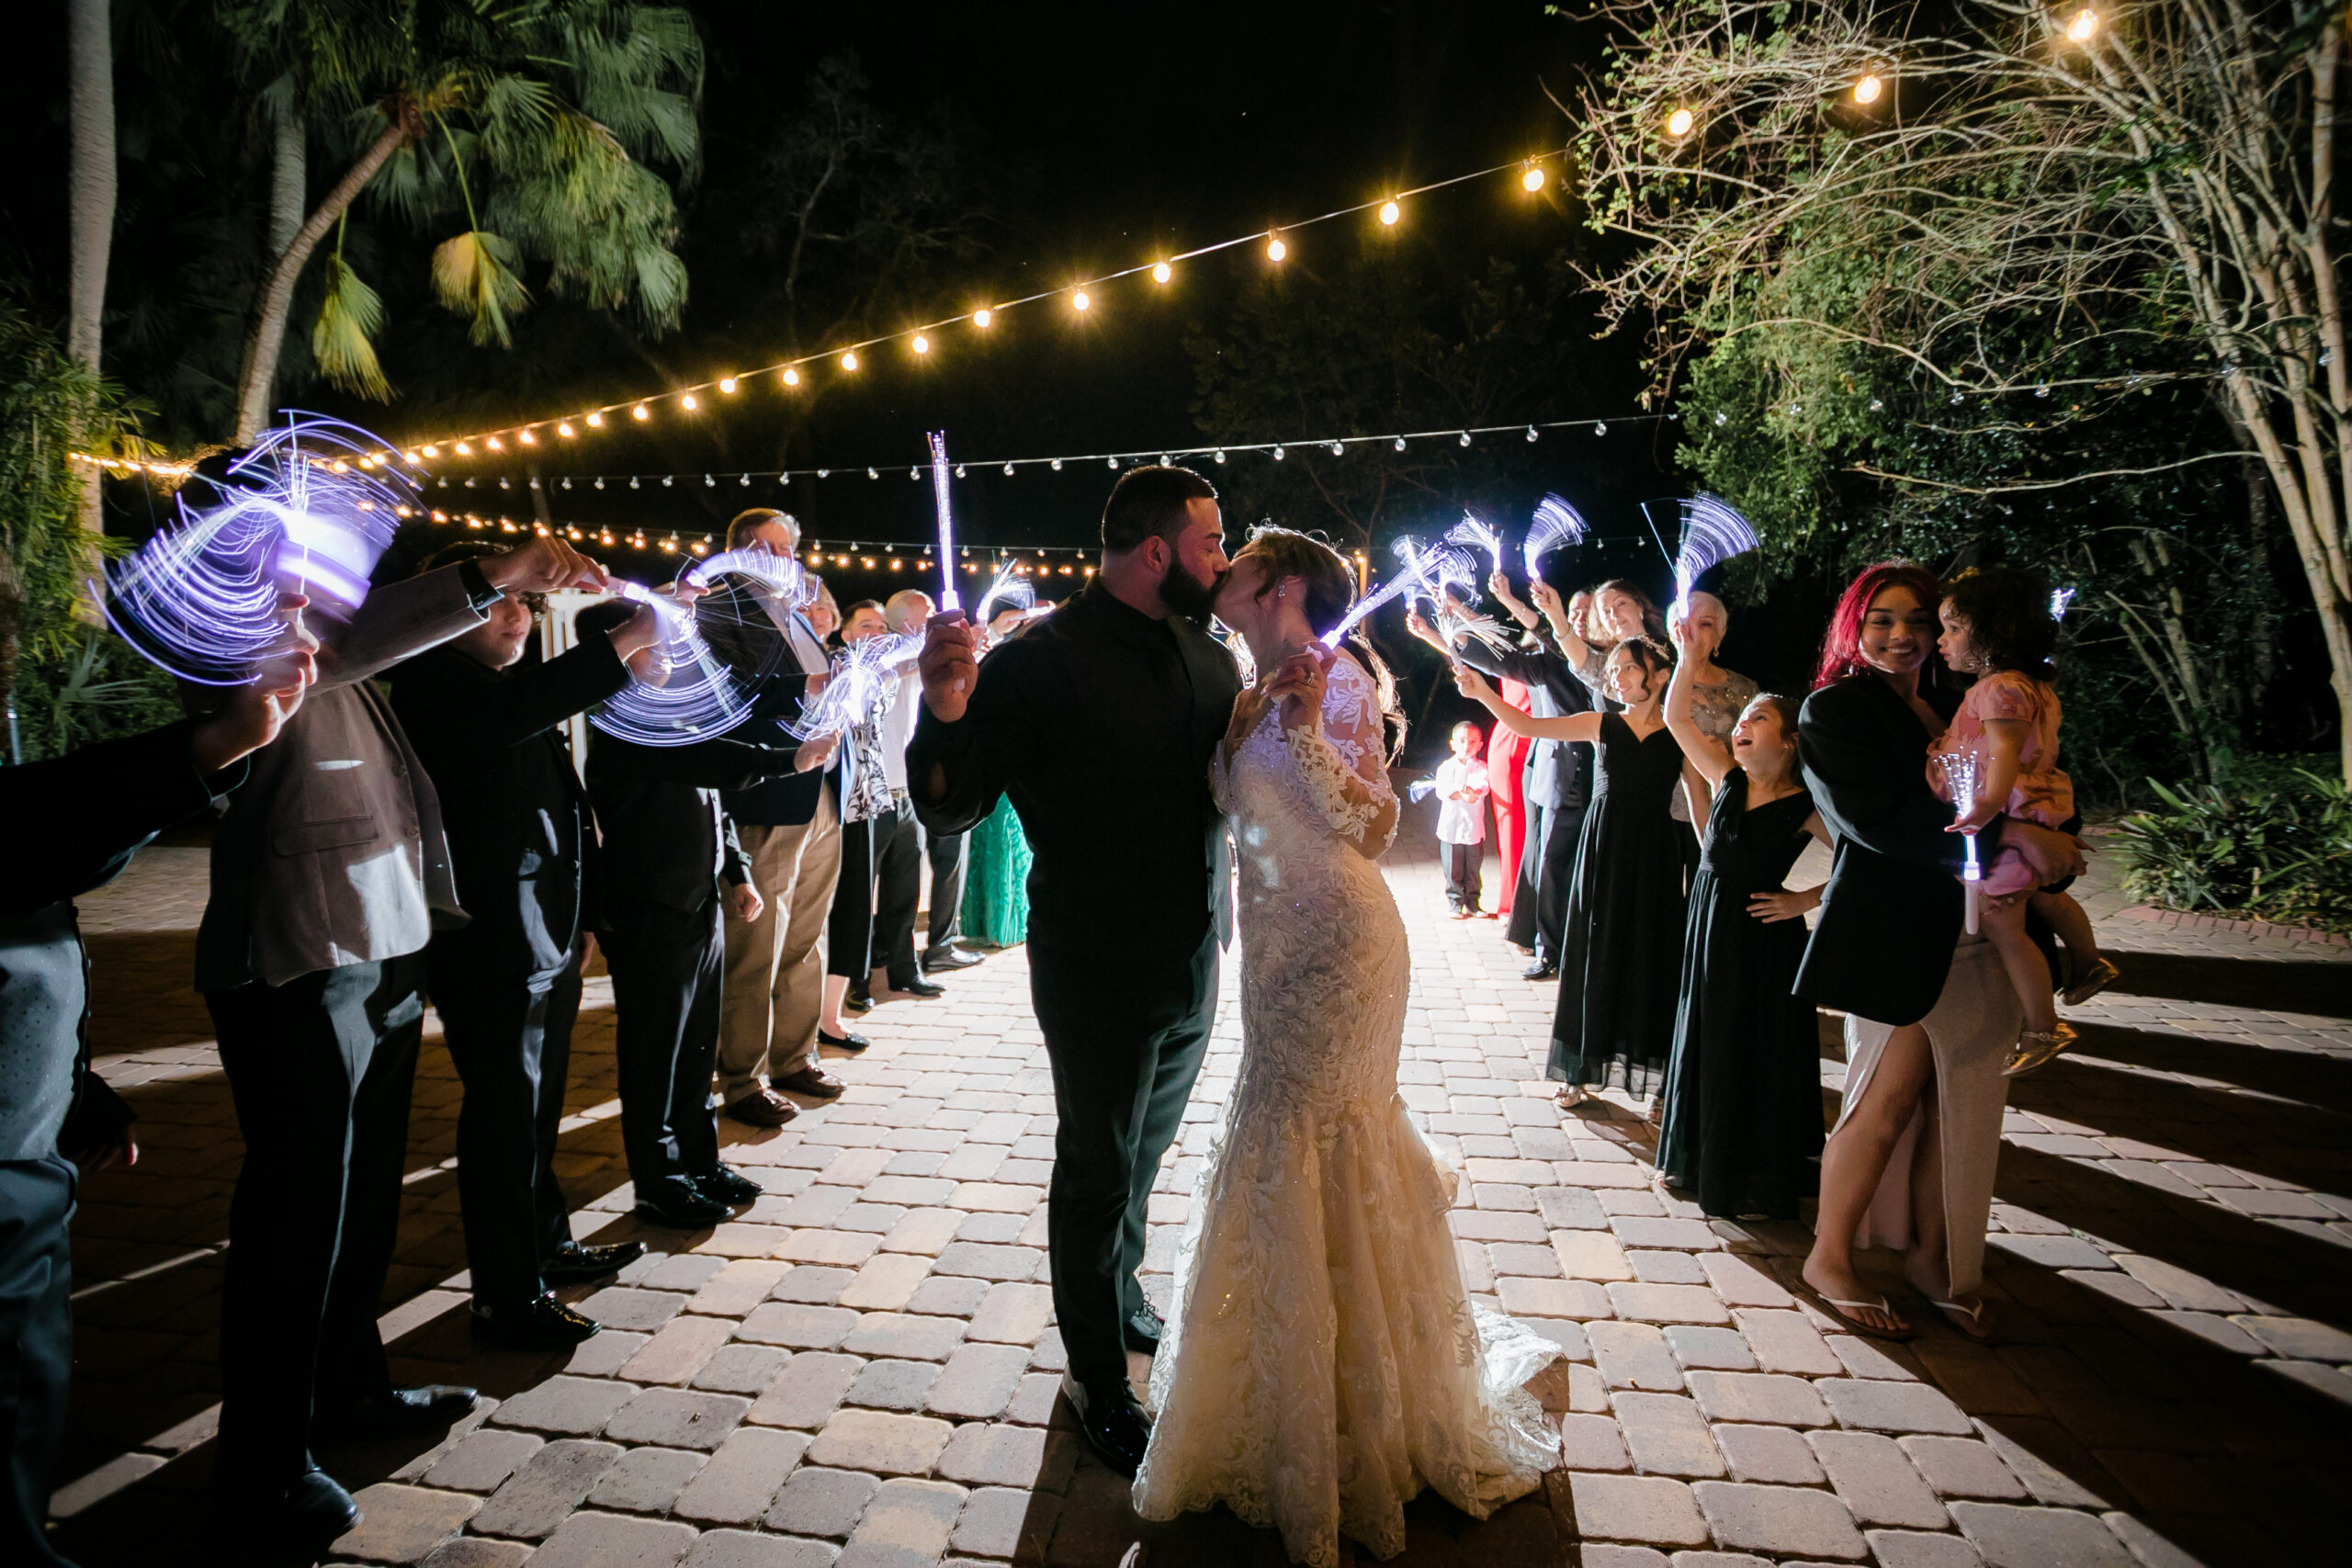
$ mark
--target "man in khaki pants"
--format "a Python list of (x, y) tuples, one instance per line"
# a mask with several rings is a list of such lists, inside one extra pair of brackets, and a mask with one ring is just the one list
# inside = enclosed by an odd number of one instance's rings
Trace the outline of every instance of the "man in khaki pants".
[[(756, 885), (769, 897), (756, 919), (727, 919), (718, 1076), (721, 1103), (728, 1117), (757, 1127), (783, 1126), (798, 1113), (786, 1092), (823, 1099), (838, 1096), (843, 1086), (819, 1066), (817, 1037), (825, 958), (822, 940), (839, 874), (842, 844), (839, 805), (849, 762), (848, 748), (827, 771), (780, 776), (723, 796)], [(765, 613), (780, 640), (779, 674), (822, 675), (830, 665), (821, 643), (804, 615), (768, 592), (752, 587), (741, 597)], [(798, 549), (799, 527), (790, 514), (758, 507), (739, 514), (729, 525), (728, 547), (760, 547), (788, 558)], [(785, 737), (748, 737), (782, 743)]]

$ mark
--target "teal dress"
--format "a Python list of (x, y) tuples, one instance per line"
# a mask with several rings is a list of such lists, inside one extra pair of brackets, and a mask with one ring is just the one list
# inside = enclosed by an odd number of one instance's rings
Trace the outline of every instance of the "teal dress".
[(1034, 856), (1011, 800), (1001, 797), (991, 815), (968, 833), (965, 886), (961, 908), (961, 931), (964, 941), (1001, 948), (1025, 942), (1029, 907), (1026, 883)]

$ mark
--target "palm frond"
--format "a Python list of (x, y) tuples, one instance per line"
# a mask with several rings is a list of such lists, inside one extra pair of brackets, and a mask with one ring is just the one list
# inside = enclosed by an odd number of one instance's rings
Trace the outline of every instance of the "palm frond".
[(495, 233), (472, 229), (443, 242), (433, 253), (432, 270), (435, 292), (446, 309), (471, 319), (470, 341), (480, 346), (494, 340), (503, 347), (512, 346), (507, 318), (527, 307), (529, 294), (514, 269), (516, 252), (512, 243)]
[(326, 288), (311, 337), (312, 356), (320, 373), (341, 390), (387, 403), (397, 395), (382, 370), (371, 340), (381, 328), (383, 313), (380, 298), (339, 254), (330, 258)]

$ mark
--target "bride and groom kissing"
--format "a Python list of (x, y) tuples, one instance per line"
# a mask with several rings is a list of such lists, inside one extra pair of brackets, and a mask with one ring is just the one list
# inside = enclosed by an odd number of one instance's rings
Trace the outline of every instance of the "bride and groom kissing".
[[(1410, 968), (1403, 923), (1375, 862), (1395, 835), (1385, 673), (1368, 651), (1320, 642), (1354, 602), (1355, 576), (1339, 552), (1303, 533), (1263, 526), (1228, 560), (1216, 489), (1190, 469), (1133, 468), (1115, 486), (1102, 517), (1102, 565), (1086, 590), (979, 662), (980, 633), (955, 614), (933, 619), (920, 663), (924, 704), (908, 753), (911, 798), (924, 825), (942, 834), (968, 829), (1008, 795), (1032, 844), (1030, 960), (1033, 1001), (1052, 1067), (1057, 1121), (1047, 1228), (1054, 1304), (1069, 1363), (1062, 1387), (1094, 1452), (1134, 1482), (1136, 1511), (1157, 1520), (1222, 1502), (1252, 1526), (1279, 1528), (1295, 1561), (1336, 1564), (1342, 1532), (1383, 1558), (1405, 1546), (1404, 1504), (1427, 1485), (1475, 1515), (1534, 1489), (1558, 1448), (1524, 1382), (1562, 1353), (1552, 1342), (1468, 1300), (1445, 1218), (1457, 1181), (1412, 1124), (1396, 1086)], [(1182, 1122), (1212, 1027), (1238, 871), (1243, 1038), (1240, 1067), (1192, 1199), (1165, 1323), (1141, 1292), (1148, 1197)], [(1242, 638), (1261, 678), (1245, 690), (1233, 659), (1200, 624), (1212, 612)], [(1147, 1410), (1128, 1381), (1128, 1350), (1153, 1356)]]

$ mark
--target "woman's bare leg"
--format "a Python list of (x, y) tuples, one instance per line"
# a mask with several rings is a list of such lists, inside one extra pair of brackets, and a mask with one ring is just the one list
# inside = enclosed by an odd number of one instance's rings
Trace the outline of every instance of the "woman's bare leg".
[[(1825, 1146), (1815, 1245), (1802, 1269), (1805, 1280), (1826, 1298), (1851, 1301), (1871, 1298), (1852, 1269), (1852, 1239), (1879, 1186), (1898, 1139), (1933, 1080), (1933, 1058), (1924, 1028), (1914, 1025), (1894, 1029), (1883, 1050), (1860, 1103)], [(1871, 1327), (1898, 1333), (1908, 1326), (1898, 1314), (1874, 1308), (1856, 1309), (1858, 1320)]]
[(1980, 928), (1995, 947), (2025, 1012), (2027, 1029), (2045, 1033), (2056, 1027), (2052, 984), (2047, 963), (2025, 930), (2026, 898), (2013, 896), (2006, 898), (1980, 900)]
[(827, 974), (823, 978), (820, 996), (820, 1031), (839, 1039), (848, 1033), (842, 1014), (849, 982), (847, 976)]

